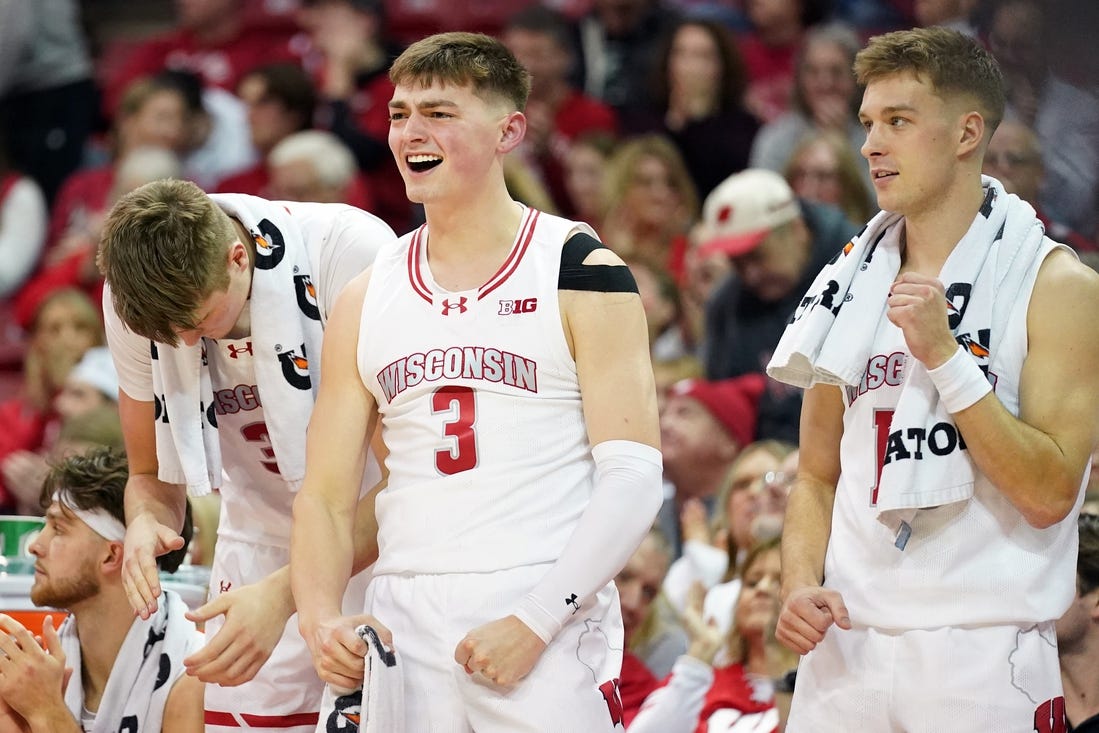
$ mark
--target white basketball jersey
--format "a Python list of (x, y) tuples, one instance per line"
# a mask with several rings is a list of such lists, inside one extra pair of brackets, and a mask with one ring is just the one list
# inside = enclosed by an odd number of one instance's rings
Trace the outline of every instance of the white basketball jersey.
[(446, 292), (433, 280), (428, 264), (429, 233), (425, 225), (383, 249), (376, 259), (362, 313), (358, 350), (359, 373), (378, 403), (390, 481), (377, 500), (380, 555), (374, 574), (401, 573), (487, 572), (556, 560), (589, 501), (595, 469), (583, 418), (576, 368), (563, 331), (558, 296), (558, 279), (562, 246), (572, 231), (593, 232), (584, 225), (526, 208), (510, 254), (495, 275), (481, 287), (463, 292)]
[[(1074, 594), (1077, 533), (1074, 511), (1067, 519), (1045, 530), (1033, 528), (984, 475), (978, 472), (972, 499), (919, 511), (912, 525), (913, 532), (903, 551), (894, 547), (895, 535), (877, 519), (876, 497), (892, 488), (877, 479), (887, 448), (891, 417), (910, 366), (915, 363), (901, 332), (883, 314), (862, 385), (845, 390), (844, 432), (841, 443), (841, 474), (835, 501), (825, 568), (825, 585), (841, 591), (854, 623), (882, 628), (911, 629), (966, 625), (1040, 622), (1058, 618), (1067, 608)], [(993, 377), (996, 395), (1012, 415), (1019, 415), (1019, 378), (1027, 350), (1026, 321), (1031, 292), (1042, 260), (1054, 247), (1048, 239), (1014, 304), (1004, 343), (995, 345), (999, 370)], [(940, 452), (959, 449), (959, 436), (952, 423), (939, 423), (926, 435), (902, 435), (903, 449), (913, 454), (923, 451)], [(902, 447), (889, 442), (891, 451)]]

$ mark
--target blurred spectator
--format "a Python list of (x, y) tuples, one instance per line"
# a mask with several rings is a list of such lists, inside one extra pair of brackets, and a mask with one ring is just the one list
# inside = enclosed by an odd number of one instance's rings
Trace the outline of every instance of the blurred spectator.
[(6, 137), (10, 147), (12, 167), (34, 178), (49, 203), (53, 201), (62, 182), (80, 165), (85, 145), (95, 124), (96, 92), (92, 80), (92, 65), (80, 19), (80, 3), (75, 0), (20, 0), (0, 3), (0, 137)]
[(119, 105), (111, 129), (108, 142), (110, 163), (77, 171), (66, 180), (52, 208), (47, 245), (51, 248), (68, 231), (86, 226), (91, 221), (93, 229), (99, 227), (93, 221), (108, 208), (107, 200), (115, 179), (115, 166), (132, 150), (143, 147), (157, 147), (167, 149), (181, 155), (187, 150), (189, 139), (190, 113), (185, 93), (172, 79), (162, 76), (137, 80), (128, 88)]
[(822, 0), (745, 0), (744, 7), (752, 29), (740, 37), (740, 49), (746, 64), (748, 79), (748, 87), (745, 100), (746, 107), (762, 122), (771, 122), (788, 109), (794, 85), (795, 58), (801, 46), (805, 30), (823, 20)]
[(22, 286), (37, 264), (45, 246), (48, 218), (47, 204), (40, 188), (34, 180), (9, 167), (6, 142), (0, 130), (0, 262), (4, 263), (0, 271), (0, 301), (9, 298)]
[(688, 228), (698, 214), (698, 200), (696, 191), (677, 148), (663, 136), (648, 135), (624, 141), (616, 150), (607, 165), (604, 201), (605, 210), (597, 230), (608, 247), (623, 257), (645, 259), (656, 267), (666, 269), (678, 281), (683, 274)]
[(988, 22), (987, 42), (989, 49), (997, 60), (1004, 78), (1007, 103), (1005, 119), (1017, 119), (1029, 127), (1034, 125), (1049, 72), (1043, 30), (1046, 26), (1044, 7), (1036, 0), (1000, 0), (993, 3)]
[(872, 191), (866, 184), (865, 163), (857, 168), (854, 161), (858, 155), (851, 148), (847, 139), (834, 129), (809, 133), (794, 149), (785, 167), (784, 176), (797, 197), (806, 201), (831, 205), (839, 208), (851, 223), (861, 224), (867, 221), (878, 211)]
[(267, 156), (278, 143), (290, 134), (311, 128), (316, 104), (316, 92), (308, 75), (297, 65), (283, 62), (261, 66), (247, 73), (242, 79), (237, 91), (246, 108), (251, 143), (262, 159), (247, 170), (223, 179), (217, 185), (217, 192), (240, 193), (270, 198)]
[(95, 446), (103, 446), (123, 450), (124, 443), (119, 412), (116, 404), (102, 404), (84, 412), (65, 419), (61, 423), (57, 439), (49, 454), (50, 460), (55, 461), (73, 454), (81, 453)]
[[(664, 582), (665, 596), (678, 613), (686, 609), (690, 590), (697, 582), (708, 593), (723, 581), (727, 581), (726, 595), (733, 600), (740, 587), (734, 573), (750, 548), (760, 539), (752, 534), (751, 525), (767, 508), (766, 479), (778, 476), (782, 460), (793, 450), (789, 444), (769, 440), (750, 443), (740, 451), (723, 480), (711, 513), (699, 499), (690, 499), (684, 502), (680, 518), (683, 553), (670, 568)], [(723, 630), (729, 628), (722, 618), (716, 620)], [(732, 606), (730, 602), (724, 610), (731, 613)]]
[(626, 263), (630, 268), (638, 287), (648, 326), (650, 353), (653, 361), (666, 361), (689, 355), (693, 349), (686, 339), (687, 335), (681, 325), (681, 313), (678, 290), (669, 274), (662, 268), (655, 267), (650, 261), (641, 259), (627, 259)]
[(797, 665), (797, 657), (774, 642), (773, 631), (778, 617), (781, 568), (781, 558), (777, 538), (754, 547), (746, 560), (742, 575), (742, 589), (737, 598), (735, 620), (727, 637), (703, 621), (697, 601), (685, 621), (691, 639), (688, 653), (677, 660), (669, 677), (662, 686), (651, 694), (628, 730), (632, 733), (666, 733), (670, 731), (778, 731), (783, 723), (775, 705), (776, 681)]
[(980, 0), (914, 0), (913, 12), (916, 26), (921, 27), (941, 26), (952, 29), (973, 37), (977, 37), (977, 31), (972, 22), (974, 13)]
[(375, 207), (371, 212), (383, 219), (398, 233), (411, 229), (412, 208), (405, 194), (404, 184), (388, 146), (389, 119), (388, 104), (394, 90), (386, 72), (400, 49), (387, 38), (383, 0), (303, 0), (298, 15), (299, 22), (308, 35), (312, 49), (305, 58), (306, 68), (315, 78), (319, 95), (319, 104), (316, 117), (317, 126), (331, 131), (349, 147), (375, 195)]
[(658, 413), (663, 414), (669, 397), (675, 384), (688, 379), (701, 379), (704, 375), (702, 362), (696, 357), (692, 355), (688, 355), (666, 360), (654, 358), (652, 363), (658, 403)]
[(70, 419), (104, 406), (117, 408), (119, 384), (116, 371), (108, 349), (102, 346), (96, 346), (88, 349), (68, 375), (60, 391), (54, 400), (54, 409), (62, 419)]
[(306, 130), (288, 135), (272, 149), (268, 157), (268, 168), (272, 198), (282, 200), (327, 203), (347, 203), (369, 211), (373, 208), (373, 201), (359, 173), (350, 150), (333, 134), (318, 130)]
[(52, 463), (97, 446), (103, 446), (124, 449), (118, 403), (118, 379), (108, 349), (102, 346), (89, 348), (69, 374), (53, 402), (53, 408), (60, 422), (56, 438), (50, 438), (37, 450), (14, 451), (0, 462), (0, 474), (7, 489), (15, 497), (19, 513), (37, 514), (40, 490)]
[(1018, 121), (1006, 119), (999, 125), (990, 141), (983, 161), (983, 173), (999, 180), (1008, 193), (1013, 193), (1034, 206), (1037, 216), (1045, 226), (1048, 236), (1055, 240), (1069, 245), (1078, 252), (1095, 251), (1099, 248), (1096, 243), (1061, 223), (1052, 221), (1040, 206), (1039, 193), (1045, 174), (1038, 138), (1034, 131)]
[[(770, 470), (759, 476), (746, 488), (738, 488), (732, 480), (724, 502), (725, 514), (717, 517), (727, 530), (728, 536), (726, 571), (723, 580), (708, 589), (704, 600), (703, 615), (707, 623), (713, 623), (721, 630), (727, 630), (735, 614), (736, 600), (740, 590), (739, 570), (752, 547), (779, 537), (783, 527), (789, 492), (797, 472), (800, 450), (789, 444), (778, 441), (762, 441), (754, 445), (768, 445), (767, 451), (772, 456), (781, 458), (776, 470)], [(758, 455), (754, 459), (756, 472), (765, 462)], [(718, 528), (715, 534), (720, 537), (721, 525), (715, 524)]]
[(683, 314), (682, 323), (695, 347), (694, 352), (700, 356), (704, 356), (707, 305), (719, 286), (728, 278), (732, 271), (732, 266), (728, 257), (723, 253), (704, 249), (702, 244), (706, 237), (704, 223), (698, 222), (691, 229), (688, 236), (688, 246), (684, 258), (684, 273), (680, 285), (680, 303)]
[(114, 111), (129, 85), (138, 78), (152, 76), (165, 69), (185, 70), (198, 74), (203, 88), (218, 88), (231, 92), (237, 88), (242, 77), (247, 71), (261, 64), (276, 61), (296, 61), (298, 56), (292, 49), (291, 40), (293, 33), (291, 27), (254, 26), (247, 23), (243, 0), (172, 0), (176, 13), (177, 28), (165, 34), (145, 41), (132, 51), (113, 77), (106, 81), (105, 109), (109, 114)]
[(672, 546), (674, 558), (680, 556), (685, 538), (681, 535), (680, 518), (688, 501), (692, 499), (701, 500), (707, 519), (712, 516), (714, 502), (734, 462), (742, 449), (755, 439), (757, 408), (766, 378), (760, 374), (749, 374), (733, 379), (717, 381), (685, 380), (673, 386), (660, 419), (666, 497), (656, 522)]
[(1073, 733), (1096, 733), (1099, 729), (1099, 666), (1095, 663), (1099, 655), (1099, 516), (1092, 514), (1081, 514), (1078, 520), (1079, 540), (1076, 595), (1065, 614), (1056, 623), (1057, 645), (1063, 682), (1066, 717)]
[(564, 181), (573, 217), (594, 226), (599, 224), (604, 208), (606, 166), (615, 149), (615, 141), (613, 137), (599, 133), (592, 133), (573, 140), (566, 154), (564, 162)]
[(745, 109), (743, 103), (746, 81), (744, 64), (728, 29), (713, 20), (689, 18), (677, 22), (667, 32), (660, 48), (654, 75), (652, 99), (648, 104), (631, 106), (624, 114), (623, 126), (626, 133), (657, 132), (666, 135), (679, 149), (699, 195), (704, 197), (726, 177), (746, 167), (752, 142), (760, 124)]
[(675, 19), (676, 13), (661, 0), (592, 0), (591, 10), (578, 20), (574, 28), (573, 41), (577, 63), (573, 78), (574, 86), (620, 111), (629, 105), (647, 102), (647, 91), (661, 34)]
[(862, 47), (859, 38), (849, 27), (831, 23), (808, 31), (798, 59), (791, 109), (764, 126), (755, 138), (751, 153), (751, 166), (781, 172), (798, 142), (815, 131), (832, 130), (846, 137), (850, 144), (851, 162), (870, 185), (869, 168), (859, 151), (865, 139), (865, 132), (857, 116), (862, 94), (857, 86), (852, 66), (855, 54)]
[(526, 134), (518, 150), (518, 157), (528, 165), (547, 188), (557, 210), (567, 216), (574, 214), (565, 181), (565, 162), (572, 141), (583, 135), (599, 132), (614, 135), (617, 130), (617, 119), (614, 111), (602, 102), (581, 93), (570, 85), (568, 74), (573, 63), (568, 24), (562, 16), (549, 8), (535, 4), (521, 11), (510, 19), (502, 33), (502, 40), (531, 75), (531, 90), (524, 113), (527, 120)]
[[(682, 628), (669, 620), (669, 614), (661, 612), (661, 589), (670, 561), (670, 549), (666, 540), (657, 529), (652, 529), (614, 580), (621, 600), (626, 655), (634, 657), (648, 674), (639, 674), (642, 679), (649, 677), (661, 678), (669, 672), (676, 658), (687, 649), (686, 636)], [(638, 696), (638, 706), (645, 693)]]
[[(129, 150), (110, 171), (108, 188), (104, 191), (90, 191), (97, 198), (103, 196), (102, 203), (96, 208), (80, 206), (74, 210), (68, 226), (48, 250), (40, 269), (21, 290), (16, 298), (14, 311), (17, 319), (25, 323), (33, 313), (39, 302), (50, 293), (63, 288), (77, 288), (83, 290), (98, 309), (102, 299), (103, 279), (96, 266), (95, 260), (103, 222), (110, 208), (122, 195), (149, 182), (165, 178), (178, 178), (181, 173), (180, 161), (171, 151), (156, 147), (142, 147)], [(101, 177), (89, 175), (89, 179), (93, 181)]]
[(1050, 63), (1050, 76), (1045, 87), (1034, 127), (1042, 144), (1046, 177), (1041, 194), (1043, 208), (1052, 219), (1059, 221), (1093, 240), (1099, 239), (1099, 55), (1094, 52), (1094, 29), (1099, 28), (1099, 4), (1091, 0), (1049, 0), (1046, 9), (1049, 18), (1072, 19), (1067, 22), (1047, 23), (1043, 37)]
[[(20, 395), (0, 405), (0, 424), (5, 428), (0, 433), (0, 467), (9, 456), (19, 451), (35, 451), (54, 438), (52, 432), (57, 430), (57, 418), (52, 402), (71, 371), (90, 347), (103, 345), (104, 340), (102, 323), (95, 305), (79, 290), (65, 289), (51, 294), (42, 301), (29, 325), (27, 351), (24, 364), (24, 382)], [(15, 509), (15, 501), (5, 484), (0, 481), (0, 514)]]
[(180, 90), (186, 103), (185, 136), (180, 154), (183, 166), (183, 177), (206, 189), (212, 188), (218, 181), (247, 169), (256, 162), (258, 155), (251, 145), (246, 106), (232, 93), (216, 87), (202, 87), (200, 78), (194, 73), (184, 70), (167, 70), (157, 74), (154, 79)]
[[(731, 261), (734, 273), (715, 292), (707, 308), (706, 350), (707, 375), (711, 380), (763, 372), (792, 312), (820, 269), (859, 230), (837, 208), (798, 200), (782, 176), (767, 170), (750, 169), (730, 177), (707, 198), (703, 212), (703, 249), (724, 253)], [(770, 379), (759, 406), (758, 426), (754, 436), (797, 443), (801, 404), (801, 391)]]

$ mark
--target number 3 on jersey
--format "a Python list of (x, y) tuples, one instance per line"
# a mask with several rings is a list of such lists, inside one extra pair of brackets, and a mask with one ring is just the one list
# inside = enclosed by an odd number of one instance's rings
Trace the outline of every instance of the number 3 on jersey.
[(454, 439), (450, 448), (435, 450), (435, 464), (438, 471), (445, 475), (452, 475), (474, 468), (478, 462), (476, 438), (474, 428), (476, 417), (476, 403), (474, 389), (463, 386), (450, 385), (436, 389), (432, 394), (432, 414), (451, 413), (455, 416), (443, 423), (443, 436)]

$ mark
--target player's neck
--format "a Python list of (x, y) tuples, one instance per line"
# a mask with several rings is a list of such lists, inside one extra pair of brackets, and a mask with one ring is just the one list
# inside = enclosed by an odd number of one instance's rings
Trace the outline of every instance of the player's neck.
[[(256, 254), (255, 241), (245, 227), (233, 217), (232, 222), (240, 240), (248, 250), (249, 260), (249, 270), (248, 274), (249, 280), (247, 299), (250, 303), (252, 280), (255, 270)], [(232, 329), (226, 334), (226, 338), (242, 338), (250, 335), (250, 308), (246, 306), (242, 310)]]
[(1099, 673), (1097, 673), (1096, 660), (1099, 649), (1099, 639), (1090, 639), (1083, 643), (1079, 649), (1061, 651), (1060, 658), (1061, 673), (1065, 696), (1066, 714), (1070, 721), (1077, 724), (1099, 713)]
[(466, 200), (461, 206), (455, 207), (434, 203), (425, 210), (428, 227), (428, 240), (427, 247), (429, 267), (437, 283), (448, 290), (457, 291), (478, 287), (493, 275), (511, 250), (523, 216), (523, 209), (503, 190), (503, 196), (484, 196)]
[(949, 255), (969, 230), (983, 202), (984, 194), (977, 179), (977, 185), (959, 186), (957, 191), (950, 191), (940, 199), (944, 204), (919, 213), (905, 216), (905, 221), (902, 271), (911, 271), (937, 277)]
[(81, 649), (81, 681), (87, 695), (90, 691), (94, 697), (99, 697), (105, 688), (112, 668), (135, 617), (120, 586), (115, 590), (104, 584), (103, 589), (94, 599), (90, 599), (73, 610)]

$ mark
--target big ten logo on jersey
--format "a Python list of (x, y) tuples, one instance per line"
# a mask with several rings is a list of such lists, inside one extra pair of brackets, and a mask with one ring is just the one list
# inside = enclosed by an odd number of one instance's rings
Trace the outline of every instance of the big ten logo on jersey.
[(526, 299), (502, 300), (499, 301), (499, 308), (498, 315), (507, 315), (529, 313), (535, 312), (537, 308), (537, 298), (524, 298)]

